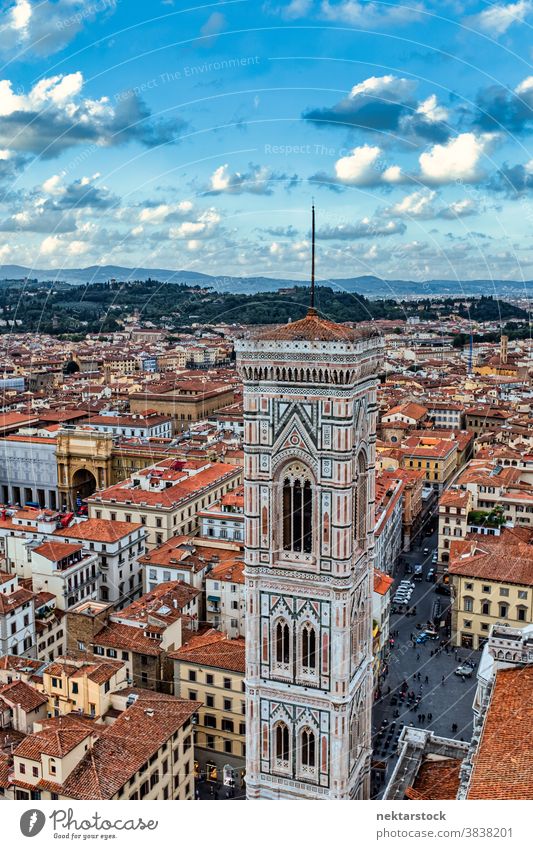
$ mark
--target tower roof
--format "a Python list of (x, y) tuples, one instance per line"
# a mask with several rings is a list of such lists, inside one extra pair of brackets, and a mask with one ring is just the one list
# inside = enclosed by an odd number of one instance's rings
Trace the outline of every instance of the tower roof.
[(266, 341), (308, 341), (333, 342), (338, 341), (351, 342), (364, 337), (370, 335), (369, 328), (357, 329), (322, 318), (312, 306), (304, 318), (284, 325), (274, 326), (261, 333), (255, 338)]

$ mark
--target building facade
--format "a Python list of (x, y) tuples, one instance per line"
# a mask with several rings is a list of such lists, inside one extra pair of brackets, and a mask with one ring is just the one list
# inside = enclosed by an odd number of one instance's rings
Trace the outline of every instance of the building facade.
[(305, 318), (236, 344), (244, 386), (245, 516), (245, 571), (247, 598), (246, 632), (247, 654), (247, 794), (251, 799), (352, 799), (369, 797), (370, 755), (370, 715), (372, 695), (372, 569), (374, 489), (376, 414), (376, 372), (382, 341), (322, 319), (311, 309)]

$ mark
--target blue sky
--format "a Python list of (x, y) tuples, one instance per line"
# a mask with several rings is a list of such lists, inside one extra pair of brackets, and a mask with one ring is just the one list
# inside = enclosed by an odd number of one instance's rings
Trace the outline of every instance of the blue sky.
[(314, 197), (317, 209), (319, 275), (325, 278), (375, 274), (389, 279), (533, 278), (533, 152), (532, 0), (511, 2), (304, 0), (245, 0), (197, 5), (188, 2), (120, 0), (9, 0), (0, 3), (0, 262), (59, 268), (110, 262), (130, 266), (192, 269), (221, 276), (229, 274), (279, 276), (308, 279), (310, 206)]

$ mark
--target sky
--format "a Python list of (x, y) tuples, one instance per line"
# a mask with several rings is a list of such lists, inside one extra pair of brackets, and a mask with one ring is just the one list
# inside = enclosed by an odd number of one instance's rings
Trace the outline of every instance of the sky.
[(389, 0), (230, 0), (216, 3), (170, 0), (0, 0), (0, 263), (59, 269), (109, 263), (131, 267), (185, 269), (219, 276), (236, 275), (309, 279), (310, 207), (314, 200), (317, 218), (317, 274), (320, 279), (374, 275), (392, 280), (533, 279), (533, 68), (533, 1)]

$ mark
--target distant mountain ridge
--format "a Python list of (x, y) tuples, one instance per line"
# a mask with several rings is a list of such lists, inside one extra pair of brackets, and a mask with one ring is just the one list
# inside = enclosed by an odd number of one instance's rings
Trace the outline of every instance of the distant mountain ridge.
[[(222, 292), (245, 293), (270, 292), (285, 288), (302, 287), (309, 285), (306, 281), (258, 276), (247, 277), (215, 276), (194, 271), (153, 268), (131, 268), (109, 265), (67, 269), (33, 269), (17, 265), (0, 265), (0, 286), (7, 281), (28, 278), (43, 281), (63, 282), (74, 285), (101, 283), (114, 279), (118, 281), (127, 281), (151, 279), (170, 283), (206, 287)], [(318, 284), (362, 294), (369, 298), (392, 298), (462, 296), (492, 295), (498, 297), (528, 297), (533, 295), (533, 281), (491, 280), (486, 279), (470, 280), (448, 280), (436, 279), (417, 282), (406, 280), (389, 280), (368, 275), (349, 278), (321, 279)]]

